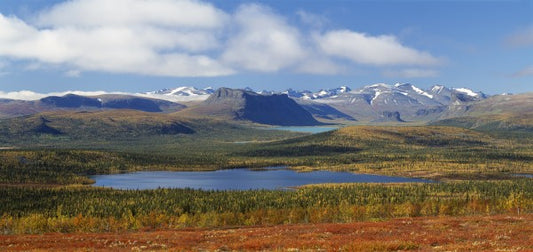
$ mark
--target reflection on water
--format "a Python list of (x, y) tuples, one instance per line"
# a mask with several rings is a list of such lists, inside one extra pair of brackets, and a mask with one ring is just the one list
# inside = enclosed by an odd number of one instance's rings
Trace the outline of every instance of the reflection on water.
[(280, 130), (281, 130), (297, 132), (311, 133), (313, 134), (330, 131), (338, 129), (340, 127), (330, 126), (280, 126), (276, 127), (272, 127), (267, 129)]
[(290, 187), (299, 186), (308, 184), (327, 183), (345, 183), (356, 182), (379, 183), (422, 182), (433, 182), (421, 179), (373, 175), (348, 173), (348, 172), (315, 171), (311, 172), (296, 172), (287, 168), (273, 167), (275, 168), (251, 169), (235, 169), (211, 171), (199, 172), (175, 172), (161, 171), (139, 172), (123, 174), (103, 175), (90, 176), (97, 182), (93, 186), (101, 186), (110, 187), (118, 189), (145, 189), (168, 188), (191, 188), (209, 190), (237, 190), (260, 189), (286, 189)]
[(520, 177), (533, 178), (533, 174), (513, 174), (513, 176)]

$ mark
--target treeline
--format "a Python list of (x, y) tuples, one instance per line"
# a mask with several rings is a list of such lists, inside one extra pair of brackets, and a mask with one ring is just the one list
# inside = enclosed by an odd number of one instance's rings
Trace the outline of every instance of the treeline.
[(128, 172), (143, 170), (213, 170), (217, 168), (224, 168), (227, 159), (216, 153), (182, 153), (178, 155), (160, 155), (150, 153), (146, 154), (125, 152), (117, 152), (101, 150), (42, 149), (34, 150), (6, 150), (0, 151), (0, 183), (11, 184), (86, 184), (94, 183), (88, 177), (89, 175)]
[[(298, 169), (323, 169), (438, 179), (470, 179), (507, 178), (514, 173), (533, 173), (533, 144), (529, 141), (519, 141), (515, 139), (495, 138), (485, 134), (465, 129), (449, 127), (381, 127), (359, 126), (344, 128), (336, 131), (272, 142), (238, 143), (229, 141), (242, 140), (243, 135), (231, 140), (242, 129), (230, 130), (220, 136), (212, 133), (196, 137), (183, 136), (163, 138), (159, 137), (133, 139), (123, 142), (113, 142), (111, 146), (99, 149), (77, 149), (76, 145), (66, 148), (41, 148), (22, 150), (0, 150), (0, 183), (75, 184), (91, 183), (86, 175), (116, 173), (143, 170), (209, 170), (246, 167), (253, 168), (283, 165)], [(252, 139), (253, 132), (268, 132), (268, 130), (243, 130), (246, 139)], [(265, 139), (268, 134), (263, 133), (259, 139)], [(94, 148), (105, 143), (97, 142)], [(277, 138), (283, 136), (274, 134)]]
[(343, 128), (336, 131), (255, 146), (244, 151), (233, 153), (232, 158), (250, 165), (272, 162), (292, 166), (305, 166), (305, 169), (324, 169), (406, 176), (420, 176), (438, 179), (445, 178), (455, 179), (459, 178), (480, 179), (500, 177), (504, 178), (511, 173), (531, 173), (533, 169), (533, 144), (529, 141), (523, 141), (512, 138), (497, 138), (487, 134), (461, 128), (447, 127), (399, 127), (357, 126)]
[(0, 187), (0, 211), (3, 215), (0, 219), (0, 231), (6, 234), (21, 233), (66, 232), (82, 231), (87, 232), (100, 232), (165, 228), (231, 226), (240, 225), (267, 225), (289, 223), (345, 222), (407, 217), (447, 215), (456, 216), (478, 214), (512, 213), (516, 214), (533, 213), (533, 179), (521, 179), (512, 181), (385, 185), (377, 184), (357, 184), (330, 186), (312, 186), (290, 191), (207, 191), (188, 189), (126, 190), (127, 191), (81, 187), (49, 188)]

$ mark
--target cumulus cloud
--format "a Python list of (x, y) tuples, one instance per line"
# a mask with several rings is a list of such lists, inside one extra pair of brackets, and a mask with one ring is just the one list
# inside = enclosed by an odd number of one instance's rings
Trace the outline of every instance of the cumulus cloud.
[(384, 65), (437, 65), (442, 61), (426, 52), (407, 47), (399, 43), (395, 37), (390, 35), (372, 36), (362, 33), (346, 30), (334, 30), (321, 35), (316, 35), (315, 38), (320, 47), (326, 54), (341, 58), (345, 58), (357, 63), (381, 66)]
[(66, 76), (75, 77), (86, 71), (184, 77), (228, 75), (246, 71), (269, 72), (283, 71), (318, 74), (335, 74), (345, 72), (354, 63), (374, 66), (407, 65), (426, 66), (439, 64), (441, 60), (427, 52), (417, 50), (402, 44), (392, 35), (373, 36), (348, 30), (318, 31), (328, 21), (321, 17), (302, 11), (295, 14), (301, 18), (300, 26), (293, 25), (283, 16), (266, 6), (257, 4), (243, 4), (233, 13), (226, 12), (209, 3), (193, 0), (72, 0), (57, 4), (39, 13), (31, 20), (22, 20), (17, 17), (0, 15), (0, 60), (22, 60), (37, 66), (59, 66)]
[(219, 27), (224, 25), (227, 17), (226, 13), (216, 8), (210, 4), (192, 0), (115, 0), (111, 1), (107, 0), (74, 0), (57, 5), (51, 9), (40, 14), (37, 20), (37, 24), (44, 26), (83, 26), (87, 27), (98, 26), (107, 26), (110, 24), (124, 26), (134, 26), (145, 25), (165, 27), (172, 27), (180, 29), (189, 28), (203, 28), (210, 29)]
[(298, 62), (305, 58), (305, 51), (301, 43), (301, 36), (298, 29), (287, 24), (283, 17), (275, 14), (270, 9), (260, 5), (253, 4), (241, 6), (237, 11), (234, 18), (238, 32), (229, 39), (227, 48), (222, 55), (222, 59), (230, 64), (246, 69), (267, 72), (271, 72), (295, 65)]
[(434, 77), (438, 76), (438, 71), (430, 69), (408, 68), (409, 69), (391, 70), (384, 70), (382, 74), (387, 77), (395, 78), (399, 77), (406, 78), (423, 78)]
[(520, 47), (525, 46), (533, 46), (533, 25), (530, 25), (530, 26), (519, 31), (507, 37), (506, 41), (508, 45)]
[(71, 65), (82, 70), (169, 76), (215, 76), (233, 74), (233, 70), (221, 64), (209, 55), (208, 50), (216, 49), (219, 45), (217, 34), (227, 21), (227, 15), (211, 5), (195, 1), (183, 0), (155, 0), (151, 1), (139, 0), (76, 0), (59, 4), (41, 13), (33, 26), (15, 17), (6, 17), (0, 14), (0, 55), (11, 58), (36, 60), (46, 63)]

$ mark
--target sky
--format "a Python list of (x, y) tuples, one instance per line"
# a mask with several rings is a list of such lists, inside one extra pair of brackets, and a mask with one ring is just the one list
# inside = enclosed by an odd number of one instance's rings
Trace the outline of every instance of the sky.
[(525, 0), (414, 1), (298, 0), (247, 1), (233, 0), (203, 1), (199, 0), (0, 0), (0, 93), (28, 90), (44, 93), (72, 90), (95, 91), (143, 92), (181, 86), (251, 88), (258, 90), (316, 90), (344, 85), (354, 88), (376, 83), (411, 83), (424, 89), (436, 84), (451, 87), (465, 87), (490, 94), (533, 92), (533, 1)]

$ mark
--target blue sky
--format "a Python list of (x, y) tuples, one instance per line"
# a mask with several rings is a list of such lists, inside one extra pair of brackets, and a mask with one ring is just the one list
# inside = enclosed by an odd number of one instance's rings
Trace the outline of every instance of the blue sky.
[(281, 90), (289, 88), (314, 90), (345, 85), (355, 88), (374, 83), (408, 82), (423, 88), (438, 84), (454, 87), (466, 87), (491, 94), (533, 92), (533, 1), (345, 1), (291, 0), (268, 1), (118, 0), (76, 0), (68, 1), (22, 0), (0, 0), (0, 92), (31, 90), (38, 92), (58, 92), (70, 90), (140, 92), (187, 85), (201, 87), (251, 87), (255, 89)]

